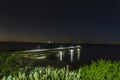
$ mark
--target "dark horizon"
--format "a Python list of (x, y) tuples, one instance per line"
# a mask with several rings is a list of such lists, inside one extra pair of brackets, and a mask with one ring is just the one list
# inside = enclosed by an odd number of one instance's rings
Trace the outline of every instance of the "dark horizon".
[(4, 44), (9, 43), (7, 44), (11, 43), (9, 44), (15, 44), (13, 43), (18, 44), (28, 44), (26, 43), (30, 44), (28, 43), (32, 44), (30, 43), (37, 44), (72, 44), (70, 45), (75, 44), (79, 44), (77, 45), (86, 44), (92, 44), (95, 45), (93, 44), (98, 45), (96, 44), (101, 45), (120, 45), (120, 42), (101, 42), (95, 41), (97, 42), (93, 41), (95, 42), (86, 42), (84, 41), (85, 42), (81, 41), (76, 42), (78, 41), (74, 42), (76, 41), (63, 42), (50, 42), (52, 43), (46, 42), (40, 42), (26, 41), (0, 41), (0, 43), (6, 43)]
[(59, 42), (106, 42), (112, 42), (119, 43), (120, 41), (120, 36), (119, 38), (120, 30), (120, 15), (119, 17), (120, 11), (120, 6), (119, 4), (120, 2), (116, 0), (112, 1), (113, 0), (100, 1), (90, 0), (92, 1), (87, 0), (81, 1), (68, 1), (70, 2), (64, 1), (48, 1), (50, 0), (44, 1), (36, 1), (28, 0), (30, 1), (25, 0), (24, 2), (20, 1), (2, 1), (0, 4), (0, 22), (1, 20), (0, 27), (0, 42), (46, 42), (50, 41)]

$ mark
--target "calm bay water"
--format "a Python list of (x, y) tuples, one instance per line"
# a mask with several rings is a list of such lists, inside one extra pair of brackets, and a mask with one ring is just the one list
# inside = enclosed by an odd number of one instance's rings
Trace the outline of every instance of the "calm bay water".
[(59, 53), (55, 54), (53, 54), (49, 55), (49, 58), (47, 59), (60, 61), (67, 63), (68, 63), (73, 66), (75, 67), (79, 67), (81, 65), (90, 64), (92, 60), (93, 61), (97, 61), (97, 60), (102, 58), (103, 59), (109, 60), (116, 61), (120, 60), (120, 46), (118, 45), (95, 45), (91, 44), (87, 45), (88, 44), (84, 45), (80, 45), (83, 47), (79, 50), (81, 51), (77, 51), (77, 49), (74, 50), (72, 55), (70, 50), (63, 53), (65, 54), (61, 56), (63, 56), (61, 61), (60, 56), (60, 54)]
[(78, 52), (76, 48), (74, 51), (69, 51), (69, 50), (64, 52), (62, 56), (64, 57), (60, 58), (61, 53), (58, 53), (60, 52), (54, 54), (52, 53), (48, 55), (47, 56), (47, 60), (51, 60), (59, 62), (63, 62), (67, 64), (69, 64), (75, 67), (79, 67), (80, 65), (89, 64), (90, 64), (93, 59), (95, 61), (101, 58), (105, 59), (114, 60), (112, 61), (120, 60), (120, 45), (112, 44), (74, 44), (58, 43), (60, 44), (56, 43), (51, 44), (43, 43), (0, 43), (0, 50), (3, 51), (20, 51), (33, 49), (38, 48), (35, 46), (41, 46), (39, 47), (43, 49), (50, 48), (55, 48), (60, 46), (61, 44), (63, 47), (67, 47), (72, 45), (74, 46), (79, 45), (81, 46), (80, 53), (79, 52), (80, 56), (78, 56)]

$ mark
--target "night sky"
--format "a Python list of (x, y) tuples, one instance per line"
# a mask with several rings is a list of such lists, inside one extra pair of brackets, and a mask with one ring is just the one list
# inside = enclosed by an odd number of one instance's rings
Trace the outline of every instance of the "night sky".
[(0, 2), (0, 41), (9, 41), (36, 42), (46, 42), (50, 41), (61, 42), (107, 42), (120, 42), (120, 2), (116, 0), (93, 0), (83, 0), (77, 1), (73, 0), (65, 1), (58, 0), (54, 1), (48, 0), (49, 1), (44, 0), (34, 1), (36, 0), (31, 0), (25, 1), (27, 0), (21, 1), (22, 0), (10, 1), (12, 0), (7, 1), (3, 0), (5, 2)]

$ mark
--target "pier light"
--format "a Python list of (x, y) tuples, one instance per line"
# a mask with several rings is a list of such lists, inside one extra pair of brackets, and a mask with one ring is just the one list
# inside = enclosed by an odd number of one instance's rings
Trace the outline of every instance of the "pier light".
[(75, 50), (71, 49), (70, 52), (73, 53), (74, 51)]
[(76, 48), (81, 48), (81, 46), (79, 45), (77, 45)]

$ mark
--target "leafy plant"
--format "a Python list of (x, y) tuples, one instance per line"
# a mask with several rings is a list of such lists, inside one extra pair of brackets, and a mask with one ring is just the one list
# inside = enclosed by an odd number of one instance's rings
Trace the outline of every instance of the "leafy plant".
[(96, 61), (91, 61), (93, 62), (89, 65), (85, 65), (80, 67), (79, 69), (71, 71), (68, 66), (63, 68), (55, 68), (50, 66), (46, 67), (31, 67), (33, 66), (29, 65), (29, 61), (26, 61), (26, 60), (23, 55), (22, 55), (19, 53), (0, 53), (0, 80), (119, 80), (120, 78), (120, 61), (115, 61), (113, 62), (110, 60), (101, 59)]

